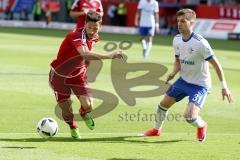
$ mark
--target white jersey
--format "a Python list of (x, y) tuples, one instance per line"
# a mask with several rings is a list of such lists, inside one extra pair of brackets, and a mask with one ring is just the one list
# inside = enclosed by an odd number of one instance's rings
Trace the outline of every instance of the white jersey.
[(180, 75), (182, 79), (189, 83), (205, 87), (208, 89), (211, 87), (211, 78), (209, 70), (209, 65), (208, 60), (210, 60), (214, 55), (214, 53), (207, 40), (205, 39), (200, 35), (193, 32), (189, 38), (188, 40), (183, 40), (181, 35), (179, 34), (174, 37), (173, 41), (173, 45), (175, 52), (175, 56), (180, 58), (180, 63), (181, 67), (180, 71)]
[(138, 2), (138, 6), (137, 8), (142, 11), (140, 11), (140, 21), (139, 26), (142, 27), (155, 27), (155, 21), (154, 14), (159, 12), (159, 8), (158, 3), (156, 0), (149, 0), (149, 2), (146, 0), (140, 0), (139, 4)]

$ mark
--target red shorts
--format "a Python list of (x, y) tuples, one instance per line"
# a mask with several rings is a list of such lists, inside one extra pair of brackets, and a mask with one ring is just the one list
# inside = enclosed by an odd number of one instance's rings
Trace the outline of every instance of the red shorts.
[(56, 98), (57, 102), (63, 101), (64, 100), (69, 99), (72, 93), (78, 97), (81, 95), (88, 95), (90, 92), (89, 83), (88, 85), (86, 73), (85, 71), (83, 74), (80, 74), (71, 78), (67, 78), (59, 75), (53, 70), (51, 68), (49, 75), (49, 83), (51, 87), (54, 91)]

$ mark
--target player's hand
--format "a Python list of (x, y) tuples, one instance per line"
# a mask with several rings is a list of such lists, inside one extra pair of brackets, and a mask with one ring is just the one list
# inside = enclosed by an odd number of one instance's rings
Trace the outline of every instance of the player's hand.
[(174, 73), (170, 73), (167, 78), (166, 82), (165, 82), (167, 85), (169, 81), (172, 80), (175, 76), (175, 74)]
[(222, 96), (224, 101), (225, 97), (227, 97), (229, 103), (233, 102), (233, 99), (231, 93), (229, 89), (222, 89)]
[(126, 55), (121, 52), (123, 51), (116, 51), (110, 54), (111, 59), (121, 59), (125, 61), (127, 60), (127, 56)]

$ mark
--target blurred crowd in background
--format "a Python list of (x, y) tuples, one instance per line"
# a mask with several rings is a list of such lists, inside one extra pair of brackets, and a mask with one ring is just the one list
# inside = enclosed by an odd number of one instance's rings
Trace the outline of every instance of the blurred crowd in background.
[[(0, 19), (11, 20), (18, 20), (29, 21), (27, 20), (36, 21), (45, 21), (49, 24), (51, 21), (66, 22), (75, 22), (75, 18), (71, 17), (69, 13), (74, 2), (74, 0), (12, 0), (0, 0)], [(159, 23), (160, 28), (167, 28), (169, 33), (170, 34), (176, 30), (176, 22), (175, 17), (173, 13), (180, 8), (186, 7), (193, 8), (201, 4), (211, 6), (239, 6), (240, 0), (158, 0), (160, 9), (160, 25)], [(104, 13), (104, 25), (125, 26), (133, 26), (129, 21), (135, 16), (129, 5), (135, 3), (137, 4), (138, 0), (102, 0), (102, 2)], [(238, 11), (240, 16), (240, 9), (239, 11)], [(162, 12), (161, 10), (166, 10)]]

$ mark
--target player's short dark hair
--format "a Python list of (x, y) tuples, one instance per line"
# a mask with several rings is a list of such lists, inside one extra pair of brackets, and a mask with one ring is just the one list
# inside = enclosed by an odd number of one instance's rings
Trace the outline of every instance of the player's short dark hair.
[(183, 9), (180, 9), (176, 14), (177, 18), (179, 16), (186, 15), (186, 18), (189, 20), (195, 20), (196, 18), (196, 14), (194, 10), (187, 8)]
[(102, 16), (98, 13), (93, 11), (89, 11), (86, 16), (86, 23), (89, 22), (100, 22), (101, 24), (102, 20)]

